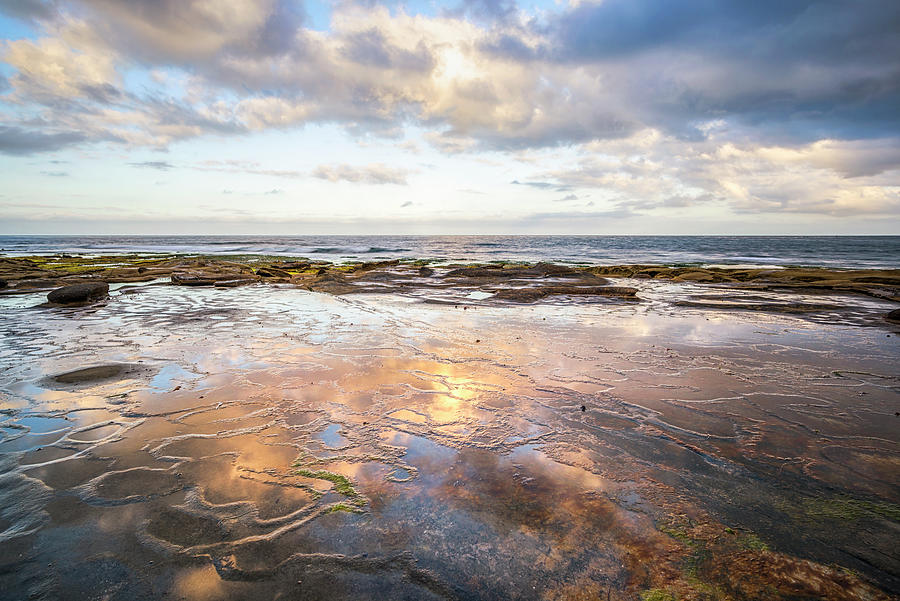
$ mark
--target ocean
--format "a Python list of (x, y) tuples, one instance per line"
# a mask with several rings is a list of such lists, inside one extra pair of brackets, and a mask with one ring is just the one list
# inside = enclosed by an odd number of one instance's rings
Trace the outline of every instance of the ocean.
[(334, 262), (398, 259), (426, 259), (444, 262), (539, 261), (562, 263), (614, 265), (619, 264), (798, 266), (886, 269), (900, 268), (900, 236), (407, 236), (371, 236), (0, 236), (0, 255), (14, 256), (56, 254), (60, 253), (84, 255), (142, 253), (233, 255), (255, 254), (277, 256), (304, 257)]

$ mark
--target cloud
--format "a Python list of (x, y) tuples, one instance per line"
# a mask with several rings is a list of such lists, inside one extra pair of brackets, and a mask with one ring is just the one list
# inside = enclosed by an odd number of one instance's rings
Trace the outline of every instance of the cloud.
[(313, 170), (311, 176), (333, 182), (345, 181), (355, 183), (407, 185), (409, 170), (392, 168), (381, 164), (375, 164), (359, 167), (343, 164), (337, 165), (322, 165)]
[(626, 208), (614, 208), (614, 209), (603, 211), (566, 211), (534, 213), (524, 217), (522, 221), (529, 222), (536, 222), (545, 223), (549, 225), (555, 222), (592, 221), (615, 219), (625, 219), (635, 217), (641, 215)]
[(306, 175), (304, 172), (297, 170), (288, 170), (270, 169), (262, 168), (258, 162), (231, 160), (206, 160), (192, 168), (201, 171), (208, 171), (228, 173), (244, 173), (256, 175), (285, 178), (300, 178)]
[(559, 182), (575, 190), (590, 190), (598, 199), (632, 211), (681, 211), (704, 206), (723, 207), (742, 214), (787, 213), (841, 216), (870, 214), (875, 215), (900, 215), (900, 139), (844, 141), (826, 140), (795, 146), (740, 144), (712, 139), (686, 144), (676, 137), (653, 130), (646, 130), (624, 140), (589, 144), (582, 148), (583, 158), (571, 166), (534, 174), (541, 181)]
[(52, 177), (67, 177), (70, 175), (68, 172), (60, 171), (40, 171), (41, 175)]
[[(554, 159), (515, 185), (560, 192), (595, 190), (597, 203), (640, 211), (687, 211), (704, 205), (747, 212), (896, 214), (900, 143), (900, 62), (890, 58), (900, 56), (900, 2), (871, 0), (859, 5), (834, 0), (762, 3), (644, 0), (563, 3), (531, 13), (507, 0), (463, 0), (454, 8), (429, 15), (363, 2), (336, 2), (327, 31), (310, 30), (299, 1), (73, 0), (69, 2), (0, 0), (5, 13), (31, 21), (35, 35), (0, 45), (0, 58), (8, 67), (0, 81), (4, 125), (0, 127), (0, 153), (22, 155), (102, 142), (115, 147), (163, 149), (178, 141), (211, 136), (242, 136), (269, 130), (291, 130), (314, 124), (339, 124), (354, 136), (399, 137), (410, 127), (425, 128), (424, 142), (447, 154), (555, 148), (579, 156), (571, 165)], [(255, 164), (207, 163), (190, 168), (216, 172), (374, 184), (406, 184), (411, 171), (384, 165), (322, 165), (311, 172)]]
[(522, 181), (514, 180), (509, 183), (516, 185), (521, 185), (543, 190), (551, 190), (561, 192), (571, 189), (571, 186), (563, 183), (550, 181)]
[(43, 0), (0, 0), (0, 13), (21, 19), (30, 20), (43, 20), (53, 18), (57, 13), (57, 2), (51, 0), (47, 1)]
[(8, 126), (0, 125), (0, 153), (11, 155), (26, 155), (38, 152), (43, 152), (59, 150), (83, 142), (86, 138), (85, 134), (75, 131), (52, 133), (41, 131), (29, 130), (14, 126)]
[(146, 168), (158, 170), (170, 170), (176, 167), (170, 163), (163, 161), (144, 161), (142, 162), (137, 162), (129, 163), (132, 167)]

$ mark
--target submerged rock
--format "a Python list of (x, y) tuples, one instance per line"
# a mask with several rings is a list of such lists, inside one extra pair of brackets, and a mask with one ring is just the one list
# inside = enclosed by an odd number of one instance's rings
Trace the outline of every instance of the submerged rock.
[(900, 309), (895, 309), (885, 315), (885, 319), (889, 321), (896, 322), (900, 323)]
[(109, 285), (105, 282), (89, 282), (66, 286), (54, 290), (48, 294), (48, 302), (56, 304), (75, 304), (84, 303), (106, 297), (109, 291)]
[(433, 269), (426, 266), (421, 266), (418, 271), (418, 275), (422, 277), (429, 277), (433, 275), (434, 274), (434, 270)]

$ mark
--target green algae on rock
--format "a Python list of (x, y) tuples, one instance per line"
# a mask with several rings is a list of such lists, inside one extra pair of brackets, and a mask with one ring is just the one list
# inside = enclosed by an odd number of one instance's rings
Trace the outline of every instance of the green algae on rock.
[(357, 491), (350, 480), (343, 475), (325, 470), (310, 470), (305, 468), (301, 468), (296, 471), (296, 474), (307, 478), (316, 479), (332, 482), (334, 491), (348, 498), (352, 504), (359, 507), (367, 504), (368, 500)]

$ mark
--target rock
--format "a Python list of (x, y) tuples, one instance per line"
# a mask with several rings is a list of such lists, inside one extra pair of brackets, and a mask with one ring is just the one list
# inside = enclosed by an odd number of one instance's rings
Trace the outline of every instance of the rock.
[(703, 282), (712, 282), (716, 281), (716, 277), (715, 277), (709, 273), (700, 271), (689, 271), (673, 277), (673, 281)]
[(259, 276), (269, 278), (275, 277), (284, 278), (290, 278), (291, 274), (284, 270), (273, 267), (262, 267), (256, 270), (256, 274)]
[(256, 282), (256, 280), (250, 279), (231, 279), (229, 280), (219, 280), (215, 282), (214, 286), (219, 288), (232, 287), (237, 287), (252, 284)]
[(282, 269), (289, 270), (296, 270), (301, 271), (309, 269), (312, 265), (308, 262), (285, 262), (279, 264), (278, 267)]
[(467, 267), (455, 269), (446, 273), (444, 277), (453, 278), (465, 277), (490, 278), (512, 278), (552, 276), (561, 277), (579, 276), (584, 274), (584, 271), (561, 265), (546, 263), (539, 263), (529, 267), (505, 267), (501, 265), (482, 267)]
[(588, 287), (566, 286), (542, 286), (542, 287), (508, 289), (498, 291), (493, 297), (497, 299), (518, 302), (533, 302), (548, 296), (561, 295), (583, 295), (608, 296), (630, 298), (636, 298), (637, 289), (629, 287), (609, 286), (592, 286)]
[(885, 315), (885, 319), (889, 321), (896, 322), (900, 323), (900, 309), (895, 309)]
[(47, 288), (57, 287), (64, 283), (58, 279), (29, 279), (17, 281), (16, 289), (24, 289)]
[(203, 274), (185, 273), (174, 273), (170, 275), (172, 283), (176, 285), (189, 286), (213, 286), (218, 280), (216, 277)]
[(348, 272), (351, 273), (368, 271), (399, 265), (400, 261), (397, 258), (393, 260), (389, 260), (373, 262), (366, 262), (350, 266), (349, 265)]
[(7, 287), (8, 283), (6, 280), (0, 279), (0, 288), (5, 288)]
[(105, 282), (90, 282), (65, 286), (48, 293), (48, 301), (55, 304), (69, 304), (84, 303), (106, 297), (109, 291), (109, 285)]
[(122, 375), (136, 373), (148, 370), (143, 366), (135, 364), (107, 364), (84, 368), (48, 377), (51, 382), (63, 384), (79, 384), (113, 378)]
[(418, 271), (418, 275), (422, 277), (429, 277), (433, 275), (434, 274), (434, 270), (426, 266), (421, 266)]

